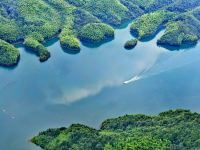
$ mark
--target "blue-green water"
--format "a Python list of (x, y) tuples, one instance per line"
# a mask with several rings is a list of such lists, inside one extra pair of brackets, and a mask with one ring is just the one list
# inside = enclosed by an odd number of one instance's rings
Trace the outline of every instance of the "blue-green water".
[(130, 51), (125, 50), (123, 46), (126, 41), (132, 38), (129, 32), (129, 28), (116, 30), (116, 36), (114, 40), (97, 48), (89, 48), (82, 46), (81, 52), (75, 55), (70, 54), (62, 50), (58, 41), (52, 41), (48, 43), (48, 48), (52, 56), (46, 63), (40, 63), (35, 56), (25, 51), (23, 47), (19, 48), (21, 53), (21, 60), (17, 67), (12, 69), (0, 68), (0, 76), (1, 80), (0, 85), (0, 150), (31, 150), (40, 149), (27, 141), (38, 132), (49, 128), (54, 128), (63, 126), (67, 126), (73, 123), (83, 123), (98, 128), (102, 120), (108, 118), (126, 114), (139, 113), (155, 114), (161, 111), (178, 108), (186, 108), (200, 113), (200, 44), (193, 48), (177, 51), (169, 51), (156, 45), (156, 41), (164, 32), (160, 32), (153, 40), (146, 42), (139, 42), (136, 48)]

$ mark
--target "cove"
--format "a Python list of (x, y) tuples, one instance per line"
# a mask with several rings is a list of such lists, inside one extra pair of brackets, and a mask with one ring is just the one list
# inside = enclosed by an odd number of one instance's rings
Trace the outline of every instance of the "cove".
[(98, 127), (101, 122), (107, 118), (115, 117), (126, 114), (140, 113), (153, 114), (170, 109), (182, 108), (189, 109), (193, 111), (200, 112), (200, 68), (200, 44), (192, 48), (188, 48), (177, 51), (170, 51), (156, 45), (156, 41), (163, 33), (163, 31), (159, 32), (155, 38), (149, 41), (141, 42), (132, 50), (128, 51), (123, 48), (126, 41), (132, 39), (128, 25), (125, 29), (116, 29), (115, 39), (98, 47), (87, 47), (82, 44), (80, 53), (75, 53), (68, 51), (63, 51), (60, 46), (59, 41), (53, 40), (46, 44), (52, 56), (46, 63), (40, 63), (34, 55), (26, 51), (23, 47), (19, 47), (21, 55), (21, 59), (17, 67), (8, 69), (1, 67), (0, 72), (1, 81), (0, 88), (0, 149), (19, 150), (35, 150), (40, 149), (28, 141), (31, 137), (39, 132), (48, 128), (55, 128), (63, 126), (67, 126), (73, 123), (82, 123), (94, 127)]

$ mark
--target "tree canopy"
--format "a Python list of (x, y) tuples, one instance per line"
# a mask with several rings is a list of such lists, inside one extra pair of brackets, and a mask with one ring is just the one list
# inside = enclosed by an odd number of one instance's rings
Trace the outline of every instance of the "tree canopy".
[(136, 150), (140, 149), (149, 150), (155, 149), (156, 150), (160, 150), (175, 149), (179, 150), (186, 149), (200, 149), (200, 114), (192, 112), (188, 110), (177, 109), (179, 110), (171, 110), (163, 112), (156, 116), (149, 116), (141, 114), (133, 115), (126, 115), (121, 117), (110, 119), (105, 120), (101, 125), (100, 129), (95, 129), (84, 125), (78, 124), (74, 124), (67, 128), (49, 129), (46, 131), (40, 133), (36, 136), (32, 138), (32, 142), (46, 150), (52, 150), (56, 149), (63, 150), (68, 150), (70, 149), (77, 150)]

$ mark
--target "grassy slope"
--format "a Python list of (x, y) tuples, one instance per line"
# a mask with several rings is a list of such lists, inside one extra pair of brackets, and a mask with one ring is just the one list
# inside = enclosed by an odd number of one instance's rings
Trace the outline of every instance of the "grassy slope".
[(50, 129), (44, 132), (42, 132), (37, 136), (32, 139), (32, 142), (40, 146), (44, 149), (49, 150), (57, 149), (62, 150), (66, 149), (85, 150), (83, 149), (92, 150), (129, 150), (144, 149), (149, 150), (156, 149), (160, 150), (173, 149), (181, 150), (182, 149), (200, 149), (200, 114), (194, 113), (187, 110), (179, 110), (171, 111), (173, 110), (161, 113), (157, 116), (148, 116), (140, 114), (138, 115), (128, 115), (121, 117), (113, 119), (109, 119), (103, 122), (100, 129), (98, 130), (83, 125), (77, 124), (73, 125), (68, 128)]

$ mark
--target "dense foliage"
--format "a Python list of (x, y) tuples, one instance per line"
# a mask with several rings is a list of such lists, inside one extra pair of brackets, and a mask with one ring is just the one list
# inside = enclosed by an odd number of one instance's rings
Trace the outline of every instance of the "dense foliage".
[(126, 7), (117, 0), (76, 0), (78, 1), (71, 0), (67, 0), (69, 3), (79, 8), (83, 9), (87, 11), (94, 16), (100, 19), (101, 21), (115, 26), (120, 25), (125, 21), (130, 20), (131, 13), (129, 11), (127, 7)]
[(106, 40), (110, 38), (114, 38), (114, 30), (111, 26), (101, 23), (91, 23), (86, 25), (81, 29), (81, 31), (79, 33), (79, 37), (82, 41), (91, 42), (101, 42), (102, 40)]
[(184, 0), (75, 0), (1, 0), (0, 3), (0, 39), (10, 43), (23, 42), (28, 37), (30, 37), (37, 41), (42, 45), (44, 40), (57, 36), (59, 37), (62, 47), (70, 49), (80, 49), (79, 38), (92, 40), (90, 42), (98, 40), (105, 40), (102, 36), (104, 32), (100, 26), (95, 26), (95, 30), (90, 34), (84, 32), (85, 27), (89, 32), (91, 24), (98, 23), (100, 24), (105, 23), (117, 27), (128, 21), (135, 19), (131, 27), (131, 31), (137, 34), (138, 38), (141, 39), (154, 35), (162, 27), (166, 27), (166, 31), (163, 36), (158, 42), (159, 44), (176, 45), (181, 45), (185, 43), (190, 43), (195, 44), (200, 37), (200, 0), (192, 0), (188, 1)]
[(194, 28), (190, 26), (186, 26), (188, 25), (180, 21), (176, 22), (170, 22), (167, 26), (166, 30), (163, 36), (159, 39), (157, 43), (160, 44), (166, 44), (174, 46), (179, 46), (183, 44), (183, 43), (196, 44), (198, 40), (198, 36), (192, 31), (196, 28)]
[(62, 31), (59, 37), (60, 37), (60, 42), (62, 47), (68, 49), (72, 50), (76, 50), (79, 51), (80, 49), (80, 45), (79, 41), (75, 35), (72, 29), (72, 27), (70, 22), (69, 20), (68, 25), (65, 26)]
[(165, 44), (179, 46), (185, 43), (194, 44), (196, 44), (199, 39), (200, 35), (200, 22), (198, 19), (200, 19), (200, 18), (198, 18), (198, 14), (200, 14), (200, 10), (199, 8), (192, 11), (186, 12), (185, 14), (181, 15), (178, 16), (171, 21), (166, 25), (166, 30), (163, 36), (158, 40), (158, 44)]
[(113, 119), (109, 119), (103, 122), (100, 129), (98, 130), (83, 125), (77, 124), (72, 125), (68, 128), (50, 129), (44, 132), (40, 133), (32, 139), (32, 142), (46, 150), (55, 150), (53, 149), (66, 150), (70, 149), (77, 150), (136, 150), (140, 149), (149, 150), (155, 149), (156, 150), (160, 150), (175, 149), (179, 150), (186, 149), (200, 149), (200, 114), (196, 113), (193, 113), (188, 110), (183, 110), (172, 110), (165, 112), (160, 113), (158, 116), (148, 116), (140, 114), (136, 115), (125, 115), (125, 116)]
[[(180, 46), (184, 44), (196, 44), (200, 37), (200, 2), (197, 0), (188, 1), (182, 0), (146, 0), (147, 5), (143, 6), (139, 4), (141, 7), (143, 11), (148, 12), (148, 13), (141, 16), (135, 20), (134, 20), (132, 25), (131, 27), (131, 31), (134, 35), (140, 39), (143, 39), (150, 36), (155, 35), (158, 30), (163, 27), (166, 27), (166, 30), (163, 36), (158, 40), (158, 44), (170, 45), (175, 46)], [(137, 2), (134, 2), (134, 6)], [(153, 13), (150, 11), (154, 11)]]
[(42, 62), (43, 62), (50, 58), (50, 54), (47, 49), (48, 48), (46, 48), (36, 40), (34, 38), (30, 37), (29, 37), (25, 39), (25, 45), (26, 47), (37, 55), (39, 56), (39, 60)]
[(133, 49), (137, 44), (138, 40), (137, 39), (133, 39), (128, 41), (127, 41), (124, 46), (124, 48), (129, 49)]
[(167, 11), (157, 11), (155, 12), (146, 14), (142, 16), (135, 20), (131, 26), (131, 32), (139, 38), (137, 39), (144, 39), (149, 37), (150, 36), (155, 35), (158, 30), (162, 27), (162, 25), (170, 19), (173, 18), (174, 15), (175, 14)]
[(20, 56), (20, 54), (17, 48), (16, 48), (12, 45), (2, 40), (0, 40), (0, 65), (5, 66), (12, 66), (17, 64)]

